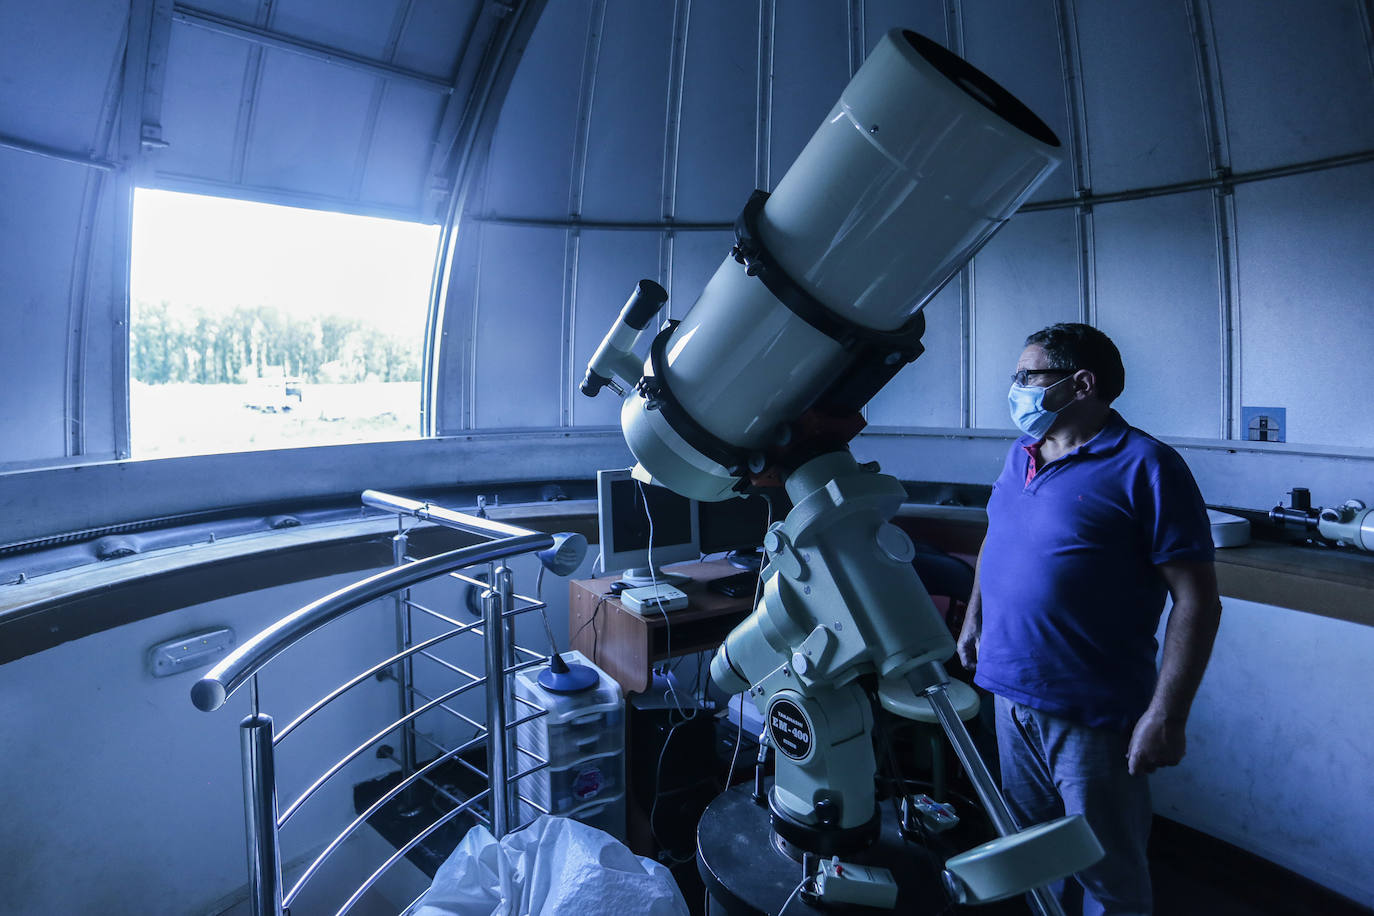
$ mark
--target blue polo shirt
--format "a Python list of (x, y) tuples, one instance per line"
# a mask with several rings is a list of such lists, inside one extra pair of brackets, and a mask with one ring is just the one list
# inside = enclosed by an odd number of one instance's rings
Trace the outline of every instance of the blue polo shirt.
[(1150, 703), (1156, 677), (1157, 628), (1168, 590), (1155, 566), (1173, 561), (1212, 561), (1214, 552), (1205, 505), (1189, 469), (1175, 450), (1129, 425), (1113, 410), (1102, 430), (1092, 440), (1026, 478), (1036, 440), (1022, 436), (1011, 449), (988, 503), (988, 529), (981, 560), (982, 627), (975, 678), (977, 685), (1022, 704), (1090, 726), (1128, 729)]

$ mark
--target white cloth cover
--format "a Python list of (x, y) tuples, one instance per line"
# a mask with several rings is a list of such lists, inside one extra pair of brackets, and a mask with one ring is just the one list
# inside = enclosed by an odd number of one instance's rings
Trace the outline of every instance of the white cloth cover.
[(544, 815), (498, 842), (483, 826), (472, 827), (437, 872), (430, 889), (410, 912), (415, 916), (556, 916), (563, 913), (579, 916), (624, 916), (631, 913), (652, 916), (688, 916), (688, 908), (668, 869), (649, 859), (637, 856), (615, 838), (595, 827), (564, 817)]

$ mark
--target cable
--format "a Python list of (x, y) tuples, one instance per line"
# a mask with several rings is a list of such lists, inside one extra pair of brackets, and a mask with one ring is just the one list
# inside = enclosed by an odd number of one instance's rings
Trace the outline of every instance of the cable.
[[(648, 541), (647, 554), (650, 579), (656, 594), (660, 588), (653, 559), (654, 535), (654, 526), (648, 498), (642, 481), (636, 480), (648, 527)], [(690, 714), (684, 708), (671, 679), (667, 679), (668, 689), (664, 696), (666, 701), (671, 695), (671, 701), (679, 714), (688, 720), (695, 717), (698, 710), (694, 708)], [(668, 613), (660, 601), (656, 606), (664, 620), (666, 640), (666, 654), (668, 659), (672, 659), (672, 630)]]
[[(903, 824), (901, 799), (911, 803), (906, 794), (908, 782), (902, 774), (892, 743), (889, 724), (880, 717), (875, 717), (875, 723), (878, 727), (877, 738), (891, 773), (891, 778), (897, 783), (897, 790), (892, 797), (895, 814), (899, 824)], [(935, 916), (951, 913), (955, 902), (944, 885), (941, 866), (937, 863), (944, 856), (937, 856), (932, 846), (935, 841), (917, 815), (913, 820), (926, 858), (935, 873), (935, 885), (941, 889), (944, 905)], [(904, 842), (911, 842), (904, 830), (898, 830)]]
[(728, 791), (733, 782), (733, 775), (737, 761), (740, 747), (742, 743), (743, 727), (743, 711), (744, 693), (742, 692), (738, 695), (738, 726), (735, 746), (727, 776), (724, 790)]
[(807, 876), (797, 885), (785, 901), (782, 906), (777, 912), (776, 916), (783, 916), (783, 913), (806, 884), (814, 880), (814, 876)]
[[(757, 607), (761, 597), (761, 592), (763, 580), (763, 569), (761, 565), (758, 577), (756, 581), (756, 587), (753, 604), (751, 610)], [(765, 503), (768, 507), (765, 528), (765, 532), (771, 528), (773, 516), (773, 505), (771, 500), (761, 497), (765, 499)], [(763, 563), (766, 565), (767, 554), (765, 549), (765, 554)]]
[(656, 843), (666, 854), (667, 860), (674, 866), (684, 864), (693, 860), (694, 855), (679, 857), (658, 836), (655, 822), (657, 805), (661, 796), (660, 788), (662, 767), (666, 752), (678, 728), (691, 719), (683, 719), (670, 727), (668, 734), (661, 747), (658, 757), (654, 781), (653, 800), (648, 817), (651, 835)]
[[(731, 786), (743, 735), (743, 707), (745, 691), (738, 694), (738, 724), (735, 746), (723, 791), (728, 791)], [(763, 579), (761, 574), (756, 583), (754, 599), (752, 607), (757, 608), (760, 599)], [(768, 500), (764, 500), (768, 506), (768, 523), (767, 527), (771, 527), (772, 517), (772, 503)], [(773, 671), (780, 670), (781, 665)], [(756, 685), (750, 685), (750, 689)]]
[(545, 568), (541, 562), (536, 579), (536, 601), (541, 605), (539, 609), (549, 643), (550, 656), (558, 653), (558, 647), (547, 614), (547, 608), (542, 600), (542, 584)]
[(592, 659), (593, 663), (598, 658), (599, 640), (599, 632), (595, 625), (600, 610), (607, 600), (613, 596), (608, 593), (604, 593), (599, 596), (591, 616), (579, 626), (578, 630), (570, 636), (570, 646), (588, 626), (592, 626), (593, 638)]

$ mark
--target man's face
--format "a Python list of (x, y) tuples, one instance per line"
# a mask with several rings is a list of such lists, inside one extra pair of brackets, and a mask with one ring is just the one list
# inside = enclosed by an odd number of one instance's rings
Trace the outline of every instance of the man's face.
[[(1016, 365), (1016, 382), (1021, 380), (1020, 372), (1025, 372), (1025, 385), (1035, 387), (1048, 388), (1074, 374), (1073, 370), (1049, 369), (1050, 359), (1042, 346), (1033, 343), (1025, 348)], [(1060, 410), (1075, 399), (1075, 384), (1070, 382), (1058, 385), (1047, 391), (1042, 405), (1047, 409), (1056, 411)]]

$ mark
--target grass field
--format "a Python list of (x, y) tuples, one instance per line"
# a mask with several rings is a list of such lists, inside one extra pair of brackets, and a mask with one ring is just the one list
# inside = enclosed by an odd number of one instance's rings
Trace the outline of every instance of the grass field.
[[(131, 386), (132, 453), (135, 458), (162, 457), (411, 438), (419, 433), (420, 384), (413, 382), (302, 385), (301, 398), (264, 398), (249, 385), (144, 384), (134, 381)], [(257, 400), (258, 407), (247, 406)]]

